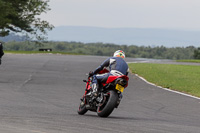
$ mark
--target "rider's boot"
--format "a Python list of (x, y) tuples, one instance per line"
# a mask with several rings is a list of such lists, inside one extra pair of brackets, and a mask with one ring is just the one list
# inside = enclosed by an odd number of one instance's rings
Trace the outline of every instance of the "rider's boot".
[(94, 83), (92, 85), (92, 95), (95, 97), (97, 97), (98, 93), (98, 84)]

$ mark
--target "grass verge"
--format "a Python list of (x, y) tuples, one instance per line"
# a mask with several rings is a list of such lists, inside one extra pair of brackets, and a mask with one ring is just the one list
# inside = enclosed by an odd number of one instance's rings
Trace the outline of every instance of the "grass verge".
[(129, 66), (133, 73), (137, 74), (143, 77), (148, 81), (162, 87), (167, 88), (178, 91), (182, 92), (195, 96), (200, 97), (200, 68), (199, 66), (183, 65), (162, 64), (158, 64), (140, 63), (135, 63), (133, 64), (129, 64)]
[(177, 62), (187, 62), (196, 63), (200, 63), (200, 60), (177, 60)]

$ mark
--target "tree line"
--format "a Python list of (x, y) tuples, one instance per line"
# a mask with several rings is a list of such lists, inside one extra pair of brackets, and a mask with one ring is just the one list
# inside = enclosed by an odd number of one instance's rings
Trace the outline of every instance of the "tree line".
[(131, 46), (123, 45), (110, 44), (98, 43), (91, 43), (71, 42), (52, 42), (54, 41), (40, 43), (29, 41), (25, 41), (23, 42), (9, 42), (5, 43), (4, 48), (5, 50), (12, 51), (37, 51), (42, 48), (51, 48), (53, 51), (58, 52), (63, 52), (77, 54), (91, 55), (108, 56), (112, 56), (113, 52), (120, 49), (124, 51), (125, 51), (127, 57), (142, 58), (166, 59), (191, 59), (200, 58), (200, 56), (197, 55), (200, 54), (200, 48), (197, 48), (193, 46), (183, 47), (174, 47), (170, 48), (163, 46), (152, 47), (148, 46), (143, 46), (129, 45)]

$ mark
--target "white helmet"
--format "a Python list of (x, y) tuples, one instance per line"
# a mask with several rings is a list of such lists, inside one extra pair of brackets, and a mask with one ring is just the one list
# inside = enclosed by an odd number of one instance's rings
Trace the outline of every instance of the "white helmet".
[(118, 50), (114, 53), (113, 57), (118, 57), (125, 58), (125, 54), (122, 50)]

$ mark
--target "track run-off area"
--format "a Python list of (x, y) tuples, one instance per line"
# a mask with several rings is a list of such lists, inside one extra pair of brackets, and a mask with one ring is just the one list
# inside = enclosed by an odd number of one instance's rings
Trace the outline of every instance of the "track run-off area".
[[(200, 133), (200, 100), (165, 90), (147, 83), (143, 80), (133, 74), (129, 73), (129, 85), (125, 90), (123, 94), (123, 98), (118, 108), (114, 110), (112, 114), (107, 118), (99, 118), (95, 112), (88, 112), (82, 116), (77, 114), (77, 110), (80, 102), (80, 99), (84, 92), (85, 86), (82, 80), (87, 78), (86, 73), (94, 69), (104, 61), (108, 57), (88, 56), (62, 55), (44, 54), (34, 54), (30, 55), (16, 54), (6, 54), (3, 58), (2, 64), (0, 67), (0, 133)], [(140, 59), (128, 58), (127, 57), (126, 62), (140, 62)], [(158, 63), (175, 63), (168, 61), (163, 61), (159, 60)]]

